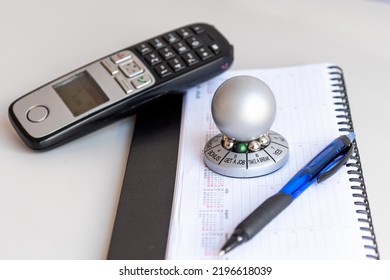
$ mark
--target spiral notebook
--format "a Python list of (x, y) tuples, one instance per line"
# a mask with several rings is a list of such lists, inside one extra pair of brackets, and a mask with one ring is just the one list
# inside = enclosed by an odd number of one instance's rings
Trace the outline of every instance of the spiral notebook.
[[(272, 222), (250, 241), (223, 257), (218, 256), (219, 249), (240, 221), (267, 198), (277, 192), (299, 169), (332, 140), (338, 136), (353, 131), (352, 119), (342, 70), (335, 65), (320, 64), (284, 68), (230, 71), (190, 90), (185, 94), (182, 103), (182, 95), (166, 95), (138, 113), (107, 259), (332, 259), (378, 259), (379, 256), (357, 144), (353, 155), (345, 167), (325, 182), (311, 186)], [(232, 179), (215, 174), (204, 165), (202, 152), (205, 142), (218, 133), (210, 113), (211, 99), (217, 87), (227, 78), (243, 74), (255, 76), (265, 81), (273, 90), (277, 103), (277, 117), (271, 129), (283, 135), (288, 141), (290, 148), (290, 157), (286, 165), (277, 172), (263, 177), (248, 179)]]
[[(267, 198), (278, 192), (293, 175), (331, 141), (340, 135), (353, 131), (352, 119), (342, 70), (337, 66), (326, 64), (317, 64), (284, 68), (229, 71), (188, 91), (184, 97), (176, 178), (166, 254), (166, 259), (378, 259), (379, 255), (357, 145), (351, 158), (346, 165), (328, 180), (320, 184), (314, 184), (250, 241), (222, 257), (218, 255), (219, 250), (238, 223), (242, 220)], [(211, 100), (216, 88), (225, 80), (230, 77), (243, 74), (257, 77), (266, 82), (273, 91), (277, 102), (277, 112), (276, 119), (271, 129), (281, 134), (287, 139), (290, 149), (290, 156), (286, 165), (276, 172), (262, 177), (247, 179), (228, 178), (214, 173), (204, 165), (202, 151), (207, 140), (219, 133), (212, 119), (210, 110)]]

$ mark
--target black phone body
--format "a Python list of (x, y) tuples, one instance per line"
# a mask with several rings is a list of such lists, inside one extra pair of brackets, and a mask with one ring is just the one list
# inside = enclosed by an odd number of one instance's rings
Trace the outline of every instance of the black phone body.
[(123, 117), (134, 113), (145, 104), (169, 92), (183, 92), (189, 88), (214, 77), (228, 69), (233, 61), (233, 47), (219, 31), (210, 25), (202, 23), (195, 23), (162, 34), (111, 54), (71, 72), (21, 97), (12, 103), (9, 108), (9, 117), (13, 126), (24, 143), (32, 149), (43, 150), (55, 147), (103, 127)]

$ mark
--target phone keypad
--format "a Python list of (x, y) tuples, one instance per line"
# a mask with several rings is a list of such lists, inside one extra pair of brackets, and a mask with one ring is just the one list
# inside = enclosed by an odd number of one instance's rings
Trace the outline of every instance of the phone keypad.
[(200, 62), (208, 60), (218, 54), (221, 50), (217, 42), (214, 41), (203, 33), (205, 32), (201, 25), (195, 25), (188, 27), (179, 29), (162, 35), (141, 43), (135, 46), (135, 51), (144, 58), (145, 63), (152, 67), (153, 71), (161, 78), (165, 78), (182, 71), (188, 69), (196, 65)]
[(108, 57), (102, 60), (101, 63), (114, 78), (126, 94), (134, 94), (140, 89), (153, 84), (157, 78), (167, 79), (186, 72), (199, 65), (201, 65), (218, 54), (222, 51), (220, 45), (209, 36), (206, 33), (202, 25), (194, 25), (187, 27), (178, 29), (140, 43), (126, 50), (123, 50)]

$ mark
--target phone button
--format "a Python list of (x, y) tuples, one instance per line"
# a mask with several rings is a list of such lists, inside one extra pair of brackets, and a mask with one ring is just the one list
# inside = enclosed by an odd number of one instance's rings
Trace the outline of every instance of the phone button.
[(131, 81), (133, 85), (136, 89), (139, 89), (151, 83), (152, 81), (149, 75), (145, 74), (146, 75), (142, 75), (136, 78)]
[(126, 50), (119, 52), (111, 56), (111, 60), (116, 64), (118, 64), (130, 59), (132, 56), (130, 51)]
[(135, 76), (145, 71), (144, 70), (144, 69), (135, 62), (134, 61), (130, 61), (130, 62), (123, 64), (122, 64), (119, 66), (122, 71), (126, 76), (130, 78)]
[(27, 113), (27, 119), (32, 122), (34, 123), (38, 123), (41, 122), (47, 118), (49, 114), (49, 110), (46, 106), (40, 105), (39, 105), (29, 109)]
[(102, 60), (101, 63), (111, 75), (114, 75), (118, 73), (119, 71), (119, 70), (116, 65), (116, 64), (113, 63), (113, 61), (107, 58), (107, 59)]
[(155, 70), (161, 78), (163, 78), (167, 76), (172, 74), (171, 70), (170, 69), (166, 63), (163, 63), (159, 65), (154, 68)]
[(127, 78), (120, 74), (115, 77), (115, 79), (119, 84), (125, 92), (127, 94), (133, 93), (134, 89), (131, 84)]

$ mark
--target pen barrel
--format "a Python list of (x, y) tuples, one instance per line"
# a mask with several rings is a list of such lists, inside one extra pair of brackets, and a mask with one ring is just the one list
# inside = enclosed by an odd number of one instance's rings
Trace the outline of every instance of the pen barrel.
[(267, 199), (244, 220), (237, 226), (237, 229), (241, 229), (247, 236), (247, 240), (251, 239), (255, 235), (261, 230), (272, 220), (286, 208), (293, 200), (291, 195), (279, 192), (275, 195)]

